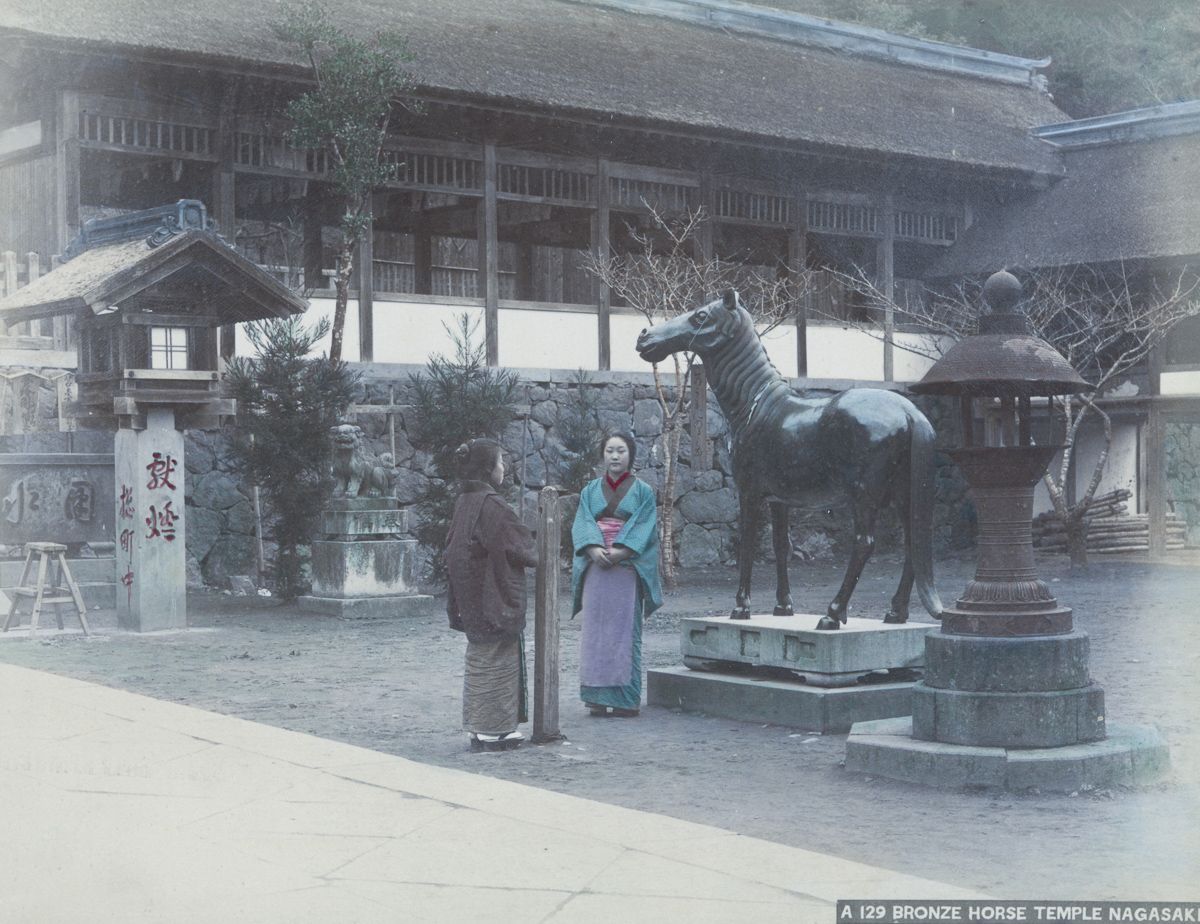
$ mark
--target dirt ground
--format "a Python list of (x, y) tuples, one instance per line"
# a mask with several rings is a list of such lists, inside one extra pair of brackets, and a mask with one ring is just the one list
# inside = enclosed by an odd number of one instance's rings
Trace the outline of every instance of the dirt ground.
[[(1133, 560), (1099, 560), (1085, 573), (1070, 573), (1065, 558), (1047, 557), (1039, 560), (1042, 575), (1092, 638), (1092, 676), (1105, 688), (1109, 722), (1156, 724), (1172, 746), (1171, 780), (1147, 790), (1054, 795), (935, 790), (847, 773), (841, 766), (846, 739), (649, 707), (636, 719), (590, 719), (576, 697), (578, 623), (562, 615), (561, 725), (567, 741), (500, 754), (468, 752), (460, 724), (463, 639), (438, 616), (406, 621), (347, 622), (305, 614), (269, 599), (206, 594), (191, 596), (189, 631), (147, 636), (102, 632), (89, 639), (74, 635), (0, 641), (0, 659), (407, 757), (620, 805), (648, 810), (1018, 899), (1042, 898), (1200, 900), (1200, 640), (1200, 561), (1154, 564)], [(643, 659), (649, 668), (677, 665), (679, 617), (728, 612), (736, 579), (728, 567), (687, 574), (646, 628)], [(795, 564), (791, 573), (798, 610), (822, 611), (841, 575), (831, 564)], [(854, 598), (852, 615), (881, 617), (900, 570), (894, 558), (871, 563)], [(970, 559), (941, 562), (937, 580), (944, 600), (954, 600), (974, 568)], [(760, 565), (755, 579), (760, 607), (772, 597), (771, 567)]]

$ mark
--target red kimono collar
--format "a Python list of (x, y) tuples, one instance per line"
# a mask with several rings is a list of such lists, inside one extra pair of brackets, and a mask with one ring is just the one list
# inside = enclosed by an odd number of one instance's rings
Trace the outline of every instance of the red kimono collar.
[(620, 475), (615, 481), (605, 472), (605, 480), (610, 489), (616, 491), (621, 485), (621, 484), (631, 476), (631, 472), (627, 470)]

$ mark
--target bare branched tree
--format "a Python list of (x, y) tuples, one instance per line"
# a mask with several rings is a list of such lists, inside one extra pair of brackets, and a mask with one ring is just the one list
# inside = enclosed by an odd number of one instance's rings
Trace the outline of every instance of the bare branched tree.
[[(649, 327), (686, 312), (714, 298), (728, 288), (736, 288), (763, 333), (794, 315), (802, 296), (808, 291), (811, 281), (808, 270), (788, 268), (785, 261), (769, 266), (752, 265), (699, 254), (701, 233), (708, 218), (702, 208), (678, 214), (666, 214), (645, 201), (649, 221), (628, 231), (632, 245), (626, 252), (602, 257), (590, 253), (584, 263), (585, 270), (607, 285), (611, 293), (644, 317)], [(690, 381), (695, 355), (688, 353), (673, 355), (671, 371), (665, 376), (657, 363), (652, 365), (656, 396), (663, 419), (664, 477), (659, 518), (664, 577), (669, 586), (675, 585), (674, 544), (671, 514), (681, 439), (690, 410)]]
[[(1194, 271), (1180, 270), (1167, 274), (1134, 273), (1123, 263), (1105, 270), (1089, 267), (1052, 268), (1021, 274), (1026, 297), (1021, 307), (1034, 334), (1054, 346), (1096, 390), (1090, 395), (1066, 396), (1055, 402), (1056, 417), (1061, 426), (1063, 450), (1058, 465), (1049, 469), (1043, 479), (1055, 512), (1065, 530), (1073, 567), (1087, 565), (1087, 515), (1103, 477), (1112, 441), (1112, 422), (1101, 402), (1108, 392), (1146, 364), (1150, 354), (1179, 322), (1200, 313), (1200, 279)], [(972, 279), (949, 290), (925, 290), (924, 297), (901, 304), (891, 303), (897, 323), (929, 335), (897, 340), (895, 346), (936, 360), (954, 341), (978, 332), (982, 301), (980, 282)], [(1067, 487), (1082, 425), (1092, 415), (1099, 421), (1104, 438), (1084, 491), (1069, 503)], [(890, 302), (865, 271), (833, 274), (845, 284), (856, 288), (876, 307), (887, 308)], [(876, 325), (836, 319), (882, 340), (884, 332)]]

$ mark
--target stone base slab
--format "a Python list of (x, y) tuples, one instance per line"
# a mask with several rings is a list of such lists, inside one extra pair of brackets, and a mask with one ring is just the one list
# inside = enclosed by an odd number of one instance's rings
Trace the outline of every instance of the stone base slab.
[(820, 617), (812, 614), (799, 614), (792, 616), (756, 615), (747, 620), (732, 620), (728, 618), (689, 618), (682, 620), (681, 649), (684, 657), (700, 661), (727, 662), (758, 667), (782, 668), (803, 676), (805, 683), (815, 686), (854, 686), (860, 677), (876, 671), (900, 668), (919, 668), (924, 664), (926, 635), (939, 629), (937, 625), (926, 623), (886, 624), (876, 620), (850, 618), (839, 630), (819, 631), (814, 628)]
[(934, 689), (922, 682), (915, 685), (912, 695), (912, 727), (915, 738), (943, 743), (979, 746), (1037, 748), (1058, 747), (1100, 740), (1105, 737), (1104, 694), (1101, 688), (1093, 684), (1078, 689), (1043, 692), (977, 692)]
[(1086, 632), (1074, 631), (1063, 635), (1014, 638), (993, 638), (931, 633), (926, 642), (926, 665), (924, 676), (926, 685), (939, 689), (984, 692), (1052, 691), (1078, 689), (1090, 683), (1088, 663), (1089, 643)]
[(854, 723), (879, 718), (907, 715), (911, 709), (912, 682), (896, 683), (862, 684), (852, 687), (827, 688), (792, 682), (698, 672), (681, 667), (648, 671), (648, 704), (743, 721), (773, 724), (826, 734), (847, 732)]
[(301, 610), (346, 619), (410, 618), (433, 615), (433, 596), (415, 594), (404, 596), (388, 597), (338, 598), (303, 596), (297, 599)]
[(936, 787), (981, 787), (1018, 791), (1034, 789), (1052, 792), (1073, 792), (1117, 786), (1144, 786), (1163, 778), (1169, 770), (1169, 749), (1158, 730), (1149, 726), (1109, 725), (1106, 739), (1067, 747), (1025, 749), (969, 746), (926, 741), (913, 738), (910, 717), (855, 723), (847, 740), (845, 768), (849, 771)]

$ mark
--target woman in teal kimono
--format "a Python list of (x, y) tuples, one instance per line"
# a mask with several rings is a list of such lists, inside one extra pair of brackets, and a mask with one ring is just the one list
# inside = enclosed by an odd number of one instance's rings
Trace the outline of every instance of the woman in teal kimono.
[(581, 698), (593, 715), (637, 716), (641, 701), (641, 648), (643, 619), (662, 604), (658, 570), (659, 547), (654, 489), (633, 476), (631, 469), (637, 451), (632, 435), (611, 433), (600, 443), (605, 472), (583, 489), (573, 526), (573, 613), (582, 613), (580, 670)]

